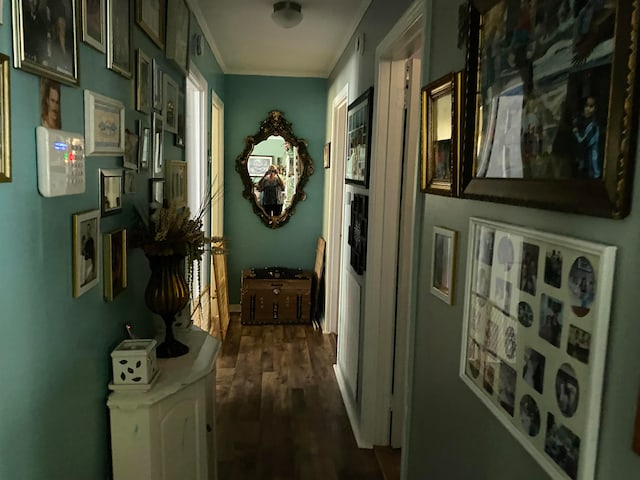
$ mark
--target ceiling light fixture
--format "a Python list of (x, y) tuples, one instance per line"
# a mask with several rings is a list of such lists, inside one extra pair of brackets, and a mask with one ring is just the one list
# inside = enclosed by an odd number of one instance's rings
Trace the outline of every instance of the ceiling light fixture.
[(291, 28), (299, 24), (303, 18), (301, 5), (299, 3), (291, 1), (280, 1), (273, 4), (273, 9), (272, 18), (276, 24), (284, 28)]

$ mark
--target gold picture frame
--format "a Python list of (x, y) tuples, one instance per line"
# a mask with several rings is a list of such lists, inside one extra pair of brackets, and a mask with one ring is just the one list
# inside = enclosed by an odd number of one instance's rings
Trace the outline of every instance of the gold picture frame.
[(462, 72), (452, 72), (428, 84), (421, 89), (420, 171), (420, 187), (422, 192), (456, 197), (459, 193), (458, 188), (458, 181), (460, 173), (460, 135), (462, 84)]
[(166, 2), (163, 0), (136, 0), (136, 23), (160, 49), (164, 49), (165, 29), (165, 6)]
[(82, 40), (86, 43), (102, 53), (106, 52), (105, 29), (105, 0), (81, 0), (82, 26)]
[(11, 120), (10, 97), (10, 77), (9, 73), (10, 67), (10, 61), (8, 56), (0, 54), (0, 182), (12, 182), (11, 161)]
[(104, 299), (109, 302), (127, 288), (127, 237), (125, 227), (103, 234), (103, 252), (104, 294)]
[(106, 0), (107, 4), (107, 68), (119, 74), (128, 79), (132, 77), (133, 68), (132, 51), (132, 34), (130, 6), (129, 0)]

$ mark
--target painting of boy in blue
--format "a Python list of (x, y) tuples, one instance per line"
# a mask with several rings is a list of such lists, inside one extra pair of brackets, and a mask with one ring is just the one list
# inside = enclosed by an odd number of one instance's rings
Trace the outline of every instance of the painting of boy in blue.
[(576, 158), (578, 173), (582, 176), (586, 176), (590, 178), (600, 178), (602, 174), (599, 153), (599, 144), (600, 130), (595, 116), (596, 108), (596, 99), (592, 96), (586, 96), (584, 103), (583, 111), (574, 118), (572, 131), (576, 140)]

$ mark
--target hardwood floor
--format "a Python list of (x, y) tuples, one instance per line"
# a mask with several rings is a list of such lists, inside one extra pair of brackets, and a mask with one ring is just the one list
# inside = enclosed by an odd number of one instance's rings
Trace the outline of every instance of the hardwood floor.
[(335, 343), (331, 336), (315, 331), (311, 326), (285, 325), (242, 326), (237, 315), (233, 315), (221, 353), (217, 361), (217, 435), (219, 480), (383, 480), (373, 450), (359, 449), (356, 444), (334, 375)]

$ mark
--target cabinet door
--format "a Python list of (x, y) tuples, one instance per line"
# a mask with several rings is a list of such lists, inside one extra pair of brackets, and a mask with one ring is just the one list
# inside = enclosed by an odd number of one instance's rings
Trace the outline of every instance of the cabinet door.
[(160, 442), (160, 461), (162, 465), (162, 480), (207, 480), (207, 456), (206, 423), (204, 378), (169, 397), (161, 403), (159, 410)]

